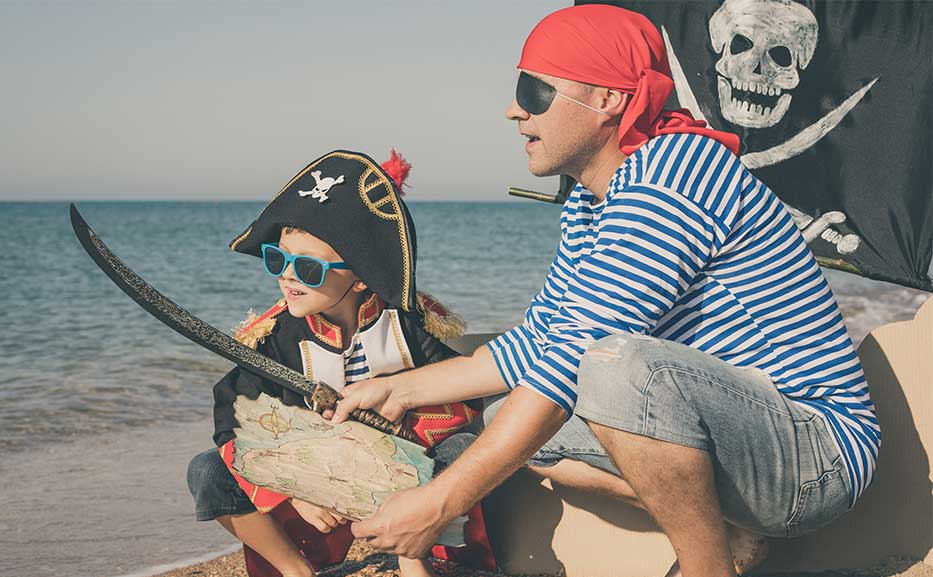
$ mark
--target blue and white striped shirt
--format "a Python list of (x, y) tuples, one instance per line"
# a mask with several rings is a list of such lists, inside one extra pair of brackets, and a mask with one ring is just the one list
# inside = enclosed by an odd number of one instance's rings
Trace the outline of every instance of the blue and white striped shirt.
[(364, 352), (362, 342), (354, 338), (353, 346), (343, 352), (344, 359), (345, 375), (345, 384), (348, 385), (353, 383), (371, 378), (368, 362)]
[(871, 481), (880, 444), (880, 430), (861, 367), (830, 288), (794, 222), (781, 201), (722, 144), (701, 135), (679, 134), (655, 137), (626, 160), (615, 173), (604, 201), (593, 205), (593, 194), (578, 184), (567, 200), (561, 215), (562, 239), (544, 284), (527, 309), (523, 323), (488, 344), (508, 387), (528, 386), (572, 413), (576, 402), (577, 373), (581, 357), (591, 343), (610, 334), (639, 333), (687, 344), (739, 367), (755, 367), (767, 373), (783, 396), (826, 419), (847, 466), (855, 500)]

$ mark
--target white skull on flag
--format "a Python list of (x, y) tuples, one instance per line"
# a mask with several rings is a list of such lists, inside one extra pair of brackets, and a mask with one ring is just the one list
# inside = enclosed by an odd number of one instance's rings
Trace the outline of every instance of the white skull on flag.
[(782, 120), (791, 103), (791, 92), (799, 83), (798, 69), (806, 68), (812, 58), (818, 39), (818, 26), (816, 18), (807, 7), (789, 0), (726, 0), (709, 21), (709, 31), (712, 46), (721, 57), (715, 66), (718, 76), (718, 93), (722, 115), (728, 122), (750, 128), (763, 128), (773, 126)]

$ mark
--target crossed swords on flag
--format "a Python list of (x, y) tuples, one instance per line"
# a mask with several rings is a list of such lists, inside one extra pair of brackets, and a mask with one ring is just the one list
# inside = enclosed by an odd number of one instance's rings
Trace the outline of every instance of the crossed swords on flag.
[[(751, 169), (766, 167), (782, 162), (800, 154), (814, 145), (837, 126), (841, 121), (860, 101), (881, 77), (879, 76), (852, 94), (838, 106), (785, 142), (761, 151), (745, 153), (741, 157), (742, 164)], [(809, 242), (821, 235), (825, 237), (827, 229), (831, 232), (829, 241), (836, 245), (838, 251), (843, 254), (849, 254), (857, 248), (860, 239), (854, 235), (843, 235), (832, 229), (831, 225), (846, 221), (846, 216), (838, 211), (831, 211), (815, 218), (787, 205), (789, 210), (802, 231), (805, 241)], [(708, 125), (712, 126), (700, 109), (698, 102), (672, 46), (666, 28), (662, 25), (661, 30), (668, 55), (671, 72), (680, 105), (688, 109), (696, 119), (706, 121)]]

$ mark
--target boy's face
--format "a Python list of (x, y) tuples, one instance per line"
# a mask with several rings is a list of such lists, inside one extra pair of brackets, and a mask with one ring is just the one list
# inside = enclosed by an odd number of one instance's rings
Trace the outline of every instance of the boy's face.
[[(320, 287), (310, 288), (302, 284), (296, 279), (291, 262), (278, 280), (281, 291), (287, 303), (290, 314), (296, 317), (302, 317), (312, 314), (323, 313), (338, 305), (351, 300), (351, 296), (366, 289), (366, 285), (359, 280), (351, 270), (329, 269), (326, 273), (324, 282)], [(296, 255), (312, 256), (330, 262), (342, 262), (341, 257), (329, 244), (306, 232), (283, 229), (280, 235), (279, 247), (289, 253)]]

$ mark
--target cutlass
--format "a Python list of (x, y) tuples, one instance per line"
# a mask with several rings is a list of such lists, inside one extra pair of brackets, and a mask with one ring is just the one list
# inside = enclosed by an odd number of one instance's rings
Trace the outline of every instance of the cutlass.
[[(259, 376), (304, 396), (310, 408), (318, 412), (334, 408), (340, 395), (325, 383), (309, 380), (301, 374), (240, 343), (228, 335), (187, 312), (154, 288), (125, 265), (99, 238), (82, 217), (75, 206), (70, 204), (70, 216), (73, 229), (81, 245), (96, 264), (114, 283), (144, 309), (161, 322), (199, 345), (229, 360)], [(418, 437), (411, 428), (401, 423), (393, 423), (374, 411), (357, 409), (350, 414), (353, 419), (382, 431), (419, 444)]]

